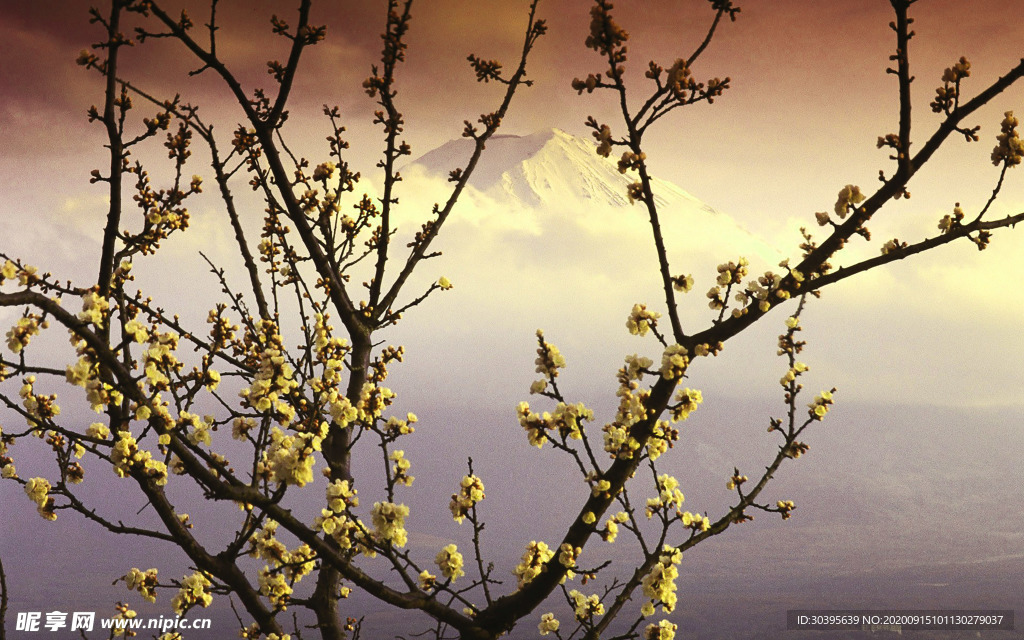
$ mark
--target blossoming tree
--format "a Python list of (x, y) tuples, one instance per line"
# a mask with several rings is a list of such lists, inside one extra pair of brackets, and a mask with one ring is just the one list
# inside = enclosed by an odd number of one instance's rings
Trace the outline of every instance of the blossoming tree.
[[(527, 627), (555, 637), (671, 639), (681, 554), (762, 511), (790, 518), (795, 503), (761, 497), (780, 466), (808, 450), (800, 436), (829, 413), (834, 388), (802, 401), (800, 317), (806, 298), (841, 280), (950, 242), (971, 241), (984, 250), (993, 231), (1024, 220), (1024, 214), (992, 220), (987, 215), (1009, 169), (1020, 164), (1024, 150), (1013, 113), (1006, 113), (991, 157), (999, 175), (990, 200), (972, 216), (958, 206), (938, 223), (938, 233), (914, 243), (889, 240), (874, 258), (833, 267), (845, 244), (856, 236), (871, 240), (867, 225), (891, 200), (909, 197), (908, 182), (951, 136), (979, 140), (968, 118), (1024, 75), (1024, 62), (972, 97), (962, 90), (971, 65), (963, 58), (944, 71), (931, 108), (942, 120), (926, 138), (911, 135), (910, 0), (892, 0), (896, 46), (890, 71), (899, 83), (899, 131), (878, 138), (878, 147), (891, 149), (893, 166), (871, 194), (855, 185), (843, 186), (832, 211), (815, 214), (822, 238), (805, 231), (800, 256), (754, 278), (744, 257), (721, 264), (708, 298), (713, 314), (705, 329), (685, 331), (678, 304), (695, 279), (672, 269), (644, 148), (645, 136), (672, 110), (718, 99), (730, 86), (729, 78), (697, 81), (693, 70), (724, 21), (737, 19), (740, 9), (730, 0), (711, 0), (707, 35), (686, 58), (648, 64), (639, 101), (626, 75), (628, 33), (613, 20), (611, 1), (594, 0), (586, 46), (598, 54), (600, 70), (572, 83), (579, 93), (611, 94), (621, 109), (621, 120), (610, 125), (589, 117), (599, 156), (617, 156), (619, 171), (634, 178), (627, 195), (648, 214), (664, 297), (660, 312), (637, 303), (627, 317), (628, 332), (660, 342), (652, 356), (629, 356), (618, 373), (618, 409), (597, 429), (595, 412), (566, 398), (558, 384), (567, 360), (540, 331), (537, 335), (537, 380), (530, 389), (547, 410), (520, 403), (515, 411), (531, 445), (556, 449), (591, 488), (560, 541), (529, 543), (519, 564), (502, 573), (483, 559), (485, 481), (470, 467), (449, 499), (453, 520), (473, 530), (471, 549), (449, 544), (424, 557), (408, 549), (402, 488), (415, 480), (400, 441), (413, 431), (417, 416), (390, 411), (396, 394), (384, 384), (404, 351), (375, 341), (430, 295), (452, 287), (445, 277), (421, 291), (409, 292), (410, 277), (434, 253), (431, 249), (518, 91), (527, 84), (526, 58), (547, 29), (534, 0), (527, 5), (521, 57), (510, 71), (495, 61), (469, 56), (476, 79), (503, 87), (496, 109), (464, 127), (473, 151), (450, 175), (450, 198), (435, 207), (405, 248), (394, 243), (398, 160), (410, 154), (394, 78), (404, 59), (412, 0), (387, 0), (382, 55), (362, 88), (379, 105), (373, 120), (383, 131), (382, 196), (342, 208), (344, 194), (359, 190), (338, 108), (324, 108), (330, 156), (316, 163), (293, 156), (283, 137), (288, 101), (304, 50), (323, 41), (327, 28), (309, 23), (311, 0), (300, 0), (295, 25), (274, 16), (271, 31), (291, 43), (287, 61), (267, 63), (278, 93), (249, 92), (217, 53), (217, 0), (213, 0), (204, 37), (185, 11), (173, 16), (162, 0), (113, 0), (106, 11), (91, 11), (104, 39), (78, 61), (104, 79), (104, 100), (88, 117), (106, 131), (110, 165), (92, 172), (92, 182), (107, 186), (110, 204), (95, 281), (64, 284), (14, 255), (0, 254), (0, 305), (21, 310), (0, 361), (0, 398), (6, 406), (0, 451), (3, 480), (20, 484), (44, 520), (75, 514), (114, 532), (147, 538), (180, 548), (194, 568), (189, 575), (167, 579), (155, 568), (126, 568), (119, 581), (144, 600), (156, 601), (158, 589), (172, 589), (171, 606), (179, 615), (224, 596), (244, 609), (241, 637), (280, 640), (310, 624), (324, 640), (359, 636), (358, 614), (344, 600), (358, 589), (394, 607), (420, 610), (435, 619), (434, 636), (482, 640)], [(722, 471), (734, 504), (718, 514), (687, 512), (679, 481), (658, 466), (664, 454), (682, 439), (677, 424), (697, 409), (703, 396), (681, 381), (738, 334), (788, 304), (778, 352), (788, 362), (781, 383), (788, 411), (769, 425), (778, 450), (753, 479), (738, 469)], [(185, 169), (197, 141), (206, 146), (225, 221), (233, 232), (248, 289), (234, 292), (222, 267), (214, 265), (226, 297), (209, 312), (205, 329), (187, 326), (131, 287), (133, 265), (158, 251), (162, 240), (189, 227), (188, 200), (203, 190), (203, 180)], [(237, 101), (239, 121), (227, 151), (196, 105), (154, 96), (118, 71), (129, 47), (158, 37), (176, 40), (205, 73), (218, 76)], [(152, 505), (159, 527), (104, 517), (75, 490), (87, 473), (98, 473), (106, 466)], [(233, 532), (218, 549), (203, 543), (172, 495), (175, 484), (192, 486), (232, 514)], [(74, 353), (66, 367), (52, 368), (33, 356), (39, 334), (50, 328), (68, 332)], [(641, 551), (641, 562), (627, 567), (588, 563), (587, 548), (624, 538)], [(16, 466), (18, 448), (46, 445), (56, 464), (48, 477), (22, 478)], [(173, 179), (157, 187), (135, 151), (163, 139)], [(258, 241), (244, 224), (256, 214), (236, 205), (235, 191), (243, 184), (260, 194), (266, 205)], [(78, 393), (98, 416), (88, 427), (62, 416), (59, 397)], [(355, 456), (381, 456), (386, 470), (382, 487), (353, 475)], [(290, 507), (297, 491), (322, 495), (319, 512), (305, 517)], [(157, 110), (136, 123), (136, 102)], [(358, 491), (377, 497), (371, 506), (360, 502)], [(133, 39), (124, 34), (129, 22), (139, 23)], [(129, 194), (140, 213), (126, 209)]]

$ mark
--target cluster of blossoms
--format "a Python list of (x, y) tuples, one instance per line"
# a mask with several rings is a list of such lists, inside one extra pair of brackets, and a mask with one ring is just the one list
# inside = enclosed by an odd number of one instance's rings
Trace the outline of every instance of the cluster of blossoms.
[(546, 570), (546, 563), (554, 557), (554, 551), (550, 549), (545, 542), (531, 541), (528, 545), (520, 563), (514, 568), (513, 573), (518, 579), (518, 587), (522, 588)]
[(776, 506), (784, 520), (788, 519), (792, 517), (792, 512), (796, 507), (795, 503), (791, 500), (778, 500)]
[(939, 221), (938, 226), (942, 233), (943, 234), (948, 234), (955, 228), (961, 225), (964, 218), (965, 214), (959, 203), (956, 203), (954, 207), (952, 215), (947, 214)]
[(1001, 126), (1001, 133), (997, 135), (997, 144), (991, 155), (992, 162), (997, 166), (1003, 163), (1008, 167), (1019, 165), (1024, 157), (1024, 143), (1019, 136), (1017, 129), (1019, 122), (1012, 111), (1006, 111)]
[(0, 286), (7, 280), (12, 280), (17, 278), (20, 285), (24, 286), (35, 282), (39, 279), (36, 275), (38, 269), (30, 265), (24, 265), (19, 266), (10, 260), (6, 260), (0, 270)]
[(817, 420), (822, 420), (829, 410), (829, 408), (833, 403), (833, 390), (829, 391), (823, 391), (815, 397), (814, 401), (808, 405), (810, 418)]
[(313, 467), (315, 463), (315, 453), (321, 450), (323, 438), (327, 436), (328, 426), (326, 422), (322, 422), (315, 433), (304, 433), (286, 434), (276, 427), (271, 430), (269, 446), (264, 452), (258, 468), (260, 474), (279, 484), (302, 486), (313, 481)]
[(15, 263), (8, 259), (4, 263), (0, 268), (0, 286), (5, 282), (3, 281), (10, 279), (12, 280), (16, 278), (19, 270)]
[(526, 430), (530, 444), (539, 448), (548, 440), (548, 431), (556, 431), (561, 438), (569, 438), (578, 440), (582, 438), (581, 423), (595, 419), (593, 412), (582, 403), (572, 404), (559, 403), (553, 412), (546, 412), (539, 414), (532, 412), (527, 402), (519, 402), (516, 410), (520, 425)]
[(736, 263), (732, 261), (720, 264), (716, 267), (718, 274), (716, 281), (718, 286), (723, 287), (740, 284), (749, 272), (749, 261), (744, 257), (740, 257)]
[(6, 333), (7, 343), (8, 348), (15, 354), (19, 354), (29, 343), (32, 337), (39, 334), (41, 328), (44, 329), (48, 327), (48, 322), (41, 320), (41, 316), (34, 314), (28, 314), (18, 320), (16, 324)]
[(285, 610), (293, 592), (293, 588), (282, 573), (278, 571), (273, 571), (269, 566), (265, 566), (258, 571), (257, 578), (260, 594), (267, 598), (279, 610)]
[(795, 381), (798, 376), (799, 376), (810, 369), (805, 363), (799, 362), (795, 362), (784, 375), (780, 380), (780, 384), (785, 388), (789, 388)]
[(164, 486), (167, 482), (167, 466), (163, 461), (153, 459), (152, 453), (147, 450), (140, 449), (136, 440), (129, 431), (120, 431), (110, 454), (112, 465), (117, 476), (123, 478), (134, 472), (141, 472), (154, 481), (157, 486)]
[(172, 600), (172, 608), (177, 615), (181, 616), (188, 612), (191, 608), (197, 605), (207, 608), (212, 602), (212, 595), (206, 590), (213, 585), (210, 580), (201, 572), (196, 572), (183, 578), (179, 592)]
[(727, 489), (731, 491), (736, 489), (749, 480), (748, 476), (739, 474), (738, 470), (736, 470), (727, 483)]
[(969, 77), (971, 64), (965, 57), (961, 57), (957, 63), (945, 69), (942, 78), (943, 86), (936, 88), (936, 97), (930, 104), (932, 111), (936, 113), (949, 112), (955, 105), (959, 96), (960, 81), (964, 78)]
[(603, 528), (599, 533), (605, 542), (612, 543), (616, 540), (618, 533), (619, 525), (628, 522), (629, 518), (628, 514), (623, 510), (608, 518)]
[(337, 480), (328, 485), (326, 492), (328, 508), (322, 510), (320, 515), (314, 520), (314, 529), (323, 531), (326, 535), (331, 536), (343, 551), (350, 550), (355, 543), (359, 543), (364, 553), (369, 554), (373, 553), (369, 547), (362, 543), (364, 536), (361, 524), (349, 515), (348, 511), (352, 508), (357, 507), (359, 503), (356, 490), (350, 487), (348, 480)]
[(638, 303), (634, 305), (626, 323), (626, 326), (631, 335), (645, 336), (651, 328), (656, 328), (657, 323), (657, 319), (661, 317), (660, 313), (654, 312), (647, 309), (646, 305)]
[(411, 486), (415, 478), (414, 476), (408, 474), (411, 464), (410, 460), (406, 458), (403, 450), (395, 450), (389, 455), (389, 459), (394, 463), (392, 470), (394, 482), (400, 484), (407, 486)]
[[(174, 354), (178, 346), (179, 336), (173, 332), (160, 333), (152, 332), (148, 337), (148, 347), (143, 354), (144, 369), (147, 381), (150, 387), (157, 390), (167, 390), (171, 381), (166, 373), (179, 371), (182, 366)], [(136, 340), (148, 333), (136, 330), (134, 334)]]
[(582, 547), (574, 547), (567, 543), (563, 543), (559, 549), (558, 560), (560, 564), (568, 570), (564, 578), (570, 580), (574, 579), (575, 575), (572, 569), (576, 568), (578, 559), (582, 551)]
[(287, 402), (287, 398), (299, 385), (294, 379), (292, 368), (285, 358), (281, 338), (274, 323), (264, 320), (260, 326), (264, 347), (259, 357), (259, 368), (251, 385), (239, 392), (245, 404), (260, 412), (273, 411), (278, 422), (282, 425), (288, 425), (295, 418), (295, 409)]
[[(765, 271), (757, 280), (748, 282), (744, 291), (736, 293), (735, 298), (739, 303), (745, 307), (753, 301), (757, 301), (759, 310), (766, 313), (771, 307), (773, 294), (777, 300), (787, 300), (790, 296), (790, 291), (780, 288), (783, 276), (770, 271)], [(733, 316), (738, 317), (746, 313), (746, 308), (737, 308), (732, 311)]]
[(671, 412), (672, 421), (683, 421), (687, 419), (692, 412), (696, 410), (703, 401), (702, 392), (695, 389), (685, 388), (678, 392), (676, 398), (677, 404), (672, 407)]
[(681, 345), (675, 344), (667, 347), (663, 353), (660, 371), (662, 377), (669, 380), (681, 378), (688, 367), (689, 363), (688, 350)]
[(429, 591), (435, 588), (436, 584), (437, 576), (423, 569), (419, 575), (419, 580), (418, 585), (421, 590), (425, 591)]
[(560, 626), (560, 622), (555, 618), (554, 614), (549, 612), (542, 615), (540, 622), (538, 625), (539, 635), (544, 636), (548, 635), (553, 632), (557, 632)]
[(670, 613), (674, 610), (677, 600), (675, 579), (679, 576), (678, 567), (682, 558), (682, 552), (678, 549), (665, 544), (657, 562), (642, 580), (642, 589), (645, 596), (651, 600), (644, 604), (641, 610), (642, 614), (646, 616), (653, 615), (656, 603), (660, 602), (664, 612)]
[(65, 372), (66, 380), (71, 384), (85, 389), (87, 398), (93, 411), (100, 413), (108, 406), (112, 404), (119, 404), (123, 397), (121, 392), (116, 389), (112, 385), (101, 380), (98, 374), (98, 368), (91, 355), (84, 347), (84, 342), (79, 342), (80, 359), (73, 365), (67, 365)]
[(458, 493), (452, 495), (449, 507), (455, 521), (461, 524), (464, 519), (472, 508), (479, 502), (485, 498), (484, 485), (481, 479), (475, 475), (465, 475), (460, 482), (460, 488)]
[(577, 620), (582, 621), (590, 620), (595, 616), (603, 615), (605, 612), (604, 606), (598, 595), (594, 594), (587, 596), (575, 589), (570, 591), (568, 595), (574, 608), (574, 614)]
[(435, 557), (435, 561), (444, 577), (449, 580), (454, 581), (465, 574), (463, 569), (464, 563), (462, 554), (457, 549), (456, 544), (449, 544), (442, 549)]
[(677, 479), (667, 473), (657, 477), (657, 486), (659, 493), (657, 497), (648, 499), (646, 505), (646, 514), (649, 519), (657, 512), (666, 511), (674, 508), (678, 509), (685, 500), (684, 494), (678, 488), (679, 484)]
[(673, 288), (676, 291), (687, 293), (692, 290), (694, 283), (694, 279), (691, 273), (687, 275), (680, 275), (672, 278)]
[(211, 436), (211, 431), (214, 427), (214, 416), (210, 415), (202, 417), (182, 410), (177, 421), (178, 428), (185, 432), (187, 439), (194, 445), (204, 444), (209, 447), (212, 441)]
[(541, 374), (548, 379), (552, 379), (558, 377), (560, 369), (566, 367), (566, 361), (564, 357), (556, 346), (547, 342), (544, 338), (542, 330), (538, 330), (536, 333), (539, 345), (537, 351), (538, 356), (535, 360), (536, 367), (535, 371)]
[[(600, 127), (595, 127), (595, 131), (592, 134), (598, 142), (596, 151), (598, 155), (606, 158), (610, 156), (612, 149), (612, 133), (608, 125), (600, 125)], [(592, 79), (595, 86), (600, 79), (592, 75), (588, 79), (587, 84), (588, 90)]]
[(232, 437), (237, 440), (246, 440), (249, 436), (250, 431), (256, 427), (257, 423), (255, 419), (251, 417), (236, 417), (232, 422)]
[(631, 151), (624, 151), (617, 165), (619, 173), (624, 174), (631, 170), (634, 171), (638, 171), (643, 162), (646, 160), (646, 154), (642, 152), (638, 153), (635, 153)]
[(314, 570), (316, 556), (310, 547), (304, 543), (291, 552), (275, 537), (278, 526), (278, 522), (270, 520), (250, 540), (249, 555), (263, 560), (268, 563), (258, 573), (260, 593), (266, 597), (279, 609), (284, 609), (293, 590), (292, 585)]
[(103, 327), (105, 318), (109, 311), (109, 301), (104, 297), (100, 296), (95, 289), (87, 292), (83, 297), (83, 310), (78, 314), (78, 318), (87, 323), (95, 325), (97, 327)]
[(643, 188), (643, 184), (638, 181), (627, 185), (627, 197), (630, 203), (633, 204), (638, 201), (645, 201), (645, 194)]
[(678, 626), (666, 619), (661, 621), (657, 624), (649, 624), (646, 628), (642, 637), (645, 640), (674, 640), (676, 631)]
[[(137, 612), (133, 610), (124, 603), (118, 602), (115, 608), (117, 612), (114, 617), (115, 620), (131, 620), (137, 617)], [(112, 635), (117, 636), (124, 635), (127, 637), (132, 637), (137, 634), (133, 631), (120, 628), (115, 628)]]
[(674, 446), (674, 443), (678, 440), (680, 433), (678, 429), (672, 427), (668, 421), (658, 420), (653, 427), (647, 442), (647, 452), (651, 460), (656, 460), (670, 448)]
[(887, 255), (897, 250), (906, 248), (909, 245), (905, 242), (898, 241), (898, 238), (893, 238), (884, 243), (880, 250), (882, 255)]
[(33, 427), (60, 414), (61, 412), (60, 406), (56, 404), (56, 394), (46, 395), (36, 394), (34, 390), (36, 376), (29, 376), (24, 379), (24, 383), (19, 392), (24, 409), (29, 416), (28, 425)]
[(153, 568), (143, 571), (133, 567), (128, 573), (121, 578), (129, 590), (136, 591), (147, 601), (152, 603), (156, 601), (156, 587), (158, 586), (157, 569)]
[[(363, 423), (371, 423), (382, 415), (384, 411), (394, 400), (395, 394), (392, 390), (367, 382), (361, 390), (361, 395), (356, 408), (356, 419)], [(416, 421), (416, 415), (409, 413), (407, 422), (393, 417), (388, 420), (387, 425), (388, 431), (397, 435), (405, 435), (414, 431), (410, 424)]]
[[(264, 637), (258, 623), (254, 623), (249, 626), (239, 631), (239, 637), (243, 640), (260, 640)], [(266, 640), (291, 640), (290, 634), (283, 634), (271, 633), (266, 636)], [(167, 640), (181, 640), (180, 636), (166, 639)], [(159, 640), (165, 640), (162, 636)]]
[(638, 441), (630, 435), (630, 427), (647, 416), (645, 401), (649, 394), (648, 390), (640, 388), (639, 382), (644, 374), (649, 371), (653, 363), (651, 359), (634, 354), (625, 358), (625, 366), (619, 369), (617, 376), (620, 385), (616, 393), (619, 398), (619, 404), (614, 421), (602, 427), (604, 434), (604, 450), (614, 457), (629, 459), (640, 446)]
[(865, 200), (865, 197), (858, 186), (849, 184), (840, 190), (834, 209), (835, 213), (842, 219), (859, 204)]
[(399, 547), (404, 547), (407, 542), (408, 534), (404, 526), (404, 521), (410, 511), (407, 505), (388, 502), (375, 502), (371, 511), (371, 517), (374, 528), (374, 538), (383, 545), (389, 543)]
[(29, 480), (24, 487), (24, 491), (28, 496), (37, 506), (37, 511), (42, 518), (52, 521), (56, 519), (57, 515), (54, 511), (55, 500), (49, 495), (52, 486), (45, 478), (37, 477)]

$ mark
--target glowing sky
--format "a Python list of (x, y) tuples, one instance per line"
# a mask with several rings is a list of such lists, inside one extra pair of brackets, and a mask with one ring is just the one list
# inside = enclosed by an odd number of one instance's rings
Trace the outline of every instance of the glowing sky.
[[(755, 0), (741, 3), (738, 21), (725, 24), (694, 70), (698, 79), (730, 75), (733, 87), (714, 105), (688, 108), (663, 121), (648, 138), (652, 170), (728, 214), (791, 254), (795, 252), (800, 224), (813, 224), (812, 212), (830, 209), (840, 186), (853, 182), (869, 190), (889, 162), (873, 141), (896, 128), (895, 79), (884, 71), (894, 43), (887, 1)], [(1024, 318), (1024, 301), (1006, 294), (1024, 272), (1021, 241), (1004, 232), (984, 255), (965, 244), (867, 276), (854, 285), (837, 287), (819, 315), (824, 355), (842, 355), (831, 373), (866, 398), (880, 378), (888, 398), (901, 398), (903, 386), (933, 403), (952, 397), (951, 379), (966, 378), (972, 397), (985, 402), (1024, 402), (1016, 383), (1017, 361), (1024, 353), (1015, 337)], [(44, 256), (55, 241), (64, 260), (76, 257), (77, 236), (95, 238), (95, 222), (103, 212), (102, 189), (87, 184), (88, 171), (103, 162), (101, 128), (85, 124), (84, 108), (102, 99), (98, 77), (73, 65), (74, 58), (99, 32), (87, 22), (85, 1), (49, 1), (0, 5), (0, 42), (4, 42), (0, 123), (5, 145), (0, 160), (0, 229)], [(462, 121), (494, 108), (496, 87), (475, 84), (464, 57), (471, 52), (512, 64), (521, 43), (527, 1), (417, 0), (406, 62), (400, 72), (399, 105), (404, 108), (415, 156), (459, 135)], [(351, 133), (354, 165), (370, 174), (381, 139), (366, 118), (375, 106), (359, 89), (380, 47), (382, 2), (362, 0), (316, 5), (312, 21), (329, 24), (327, 42), (306, 52), (291, 104), (293, 146), (312, 157), (324, 154), (321, 104), (340, 104)], [(1014, 0), (979, 2), (923, 0), (911, 8), (918, 36), (911, 42), (916, 140), (923, 140), (939, 122), (927, 107), (944, 68), (965, 54), (974, 64), (964, 91), (975, 93), (1019, 61), (1024, 22), (1014, 18)], [(525, 134), (551, 125), (586, 136), (582, 121), (591, 113), (616, 128), (615, 104), (610, 95), (575, 95), (570, 79), (604, 67), (584, 46), (589, 3), (584, 0), (542, 0), (540, 11), (552, 27), (535, 52), (529, 76), (537, 83), (518, 97), (503, 132)], [(852, 253), (875, 255), (881, 243), (894, 236), (910, 241), (935, 234), (935, 222), (958, 201), (974, 212), (985, 202), (998, 173), (987, 160), (1004, 110), (1024, 110), (1024, 86), (1014, 86), (971, 122), (982, 125), (982, 142), (970, 145), (954, 140), (911, 184), (913, 200), (898, 203), (872, 223), (873, 244), (853, 243)], [(630, 33), (632, 87), (643, 88), (642, 70), (650, 57), (667, 63), (694, 50), (712, 17), (705, 0), (618, 2), (616, 18)], [(199, 104), (224, 135), (238, 120), (237, 108), (209, 72), (191, 80), (184, 74), (194, 67), (171, 42), (155, 41), (125, 52), (123, 73), (157, 95), (177, 92)], [(219, 50), (248, 88), (270, 85), (264, 61), (283, 56), (285, 41), (269, 35), (269, 13), (291, 20), (295, 10), (287, 2), (221, 2)], [(993, 214), (1002, 215), (1024, 209), (1023, 178), (1012, 173)], [(874, 370), (878, 348), (930, 363), (911, 377), (902, 367)], [(963, 351), (976, 352), (974, 364), (957, 376), (936, 375), (962, 365)], [(207, 20), (201, 2), (183, 2), (197, 25)], [(835, 330), (848, 334), (839, 342), (829, 339)], [(984, 369), (985, 375), (970, 375), (970, 367)]]

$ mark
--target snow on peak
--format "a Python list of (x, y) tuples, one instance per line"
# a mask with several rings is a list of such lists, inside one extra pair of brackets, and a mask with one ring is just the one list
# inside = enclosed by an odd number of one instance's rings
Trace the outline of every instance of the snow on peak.
[[(554, 128), (542, 130), (527, 136), (496, 135), (488, 141), (487, 147), (468, 184), (499, 201), (511, 199), (526, 206), (629, 206), (626, 188), (635, 178), (619, 173), (615, 161), (597, 156), (593, 142)], [(465, 138), (451, 141), (428, 153), (412, 163), (430, 173), (444, 176), (467, 161), (472, 149), (472, 140)], [(686, 202), (710, 213), (715, 211), (682, 189), (669, 182), (655, 178), (653, 184), (656, 201), (661, 205)]]

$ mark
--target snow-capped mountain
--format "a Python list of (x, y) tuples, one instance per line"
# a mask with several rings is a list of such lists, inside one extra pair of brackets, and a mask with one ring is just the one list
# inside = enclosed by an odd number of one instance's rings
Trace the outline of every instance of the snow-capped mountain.
[[(527, 136), (497, 135), (489, 140), (485, 151), (470, 180), (470, 185), (496, 199), (516, 202), (527, 206), (564, 205), (568, 203), (582, 203), (598, 205), (629, 206), (626, 188), (636, 177), (620, 174), (615, 160), (597, 156), (593, 141), (578, 137), (556, 128), (542, 130)], [(447, 176), (448, 172), (466, 162), (472, 150), (472, 140), (463, 138), (451, 141), (424, 155), (414, 163), (431, 173)], [(694, 205), (713, 213), (712, 209), (672, 183), (654, 177), (655, 201), (660, 205), (683, 202)]]
[[(651, 238), (646, 208), (627, 199), (627, 186), (636, 180), (636, 173), (621, 174), (615, 160), (598, 156), (593, 141), (555, 129), (545, 129), (526, 136), (506, 135), (492, 137), (471, 177), (456, 217), (475, 225), (478, 230), (516, 230), (536, 237), (535, 246), (571, 238), (579, 249), (598, 238), (616, 240), (625, 253), (645, 252)], [(715, 264), (742, 256), (774, 268), (783, 255), (735, 221), (669, 181), (653, 178), (653, 189), (659, 210), (661, 226), (671, 253), (682, 256), (689, 269), (713, 269)], [(443, 200), (449, 171), (465, 166), (472, 151), (472, 140), (456, 139), (436, 148), (403, 168), (413, 198)], [(602, 253), (608, 252), (607, 243), (602, 240)]]

